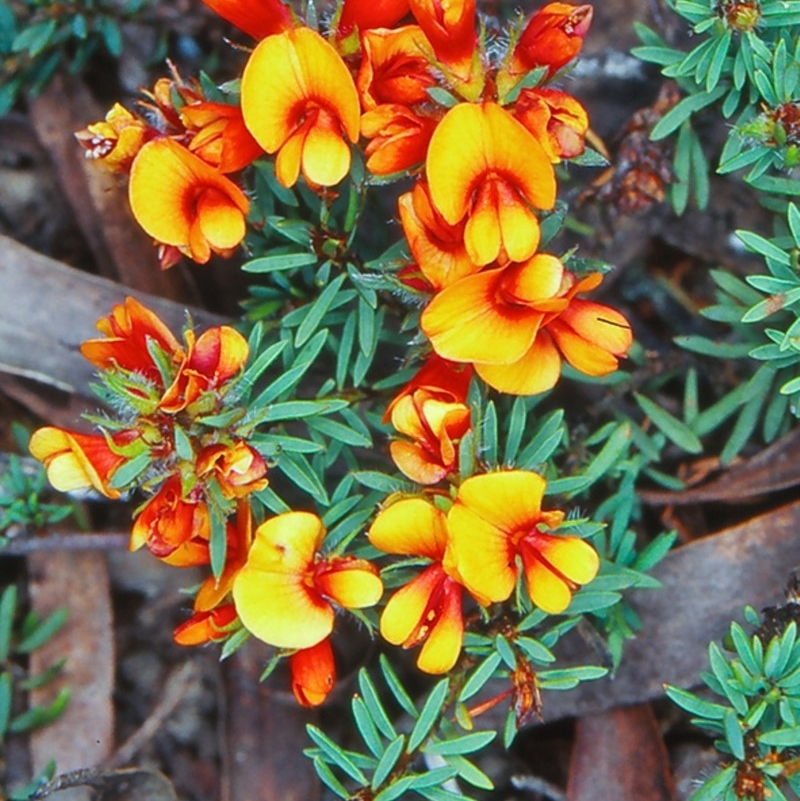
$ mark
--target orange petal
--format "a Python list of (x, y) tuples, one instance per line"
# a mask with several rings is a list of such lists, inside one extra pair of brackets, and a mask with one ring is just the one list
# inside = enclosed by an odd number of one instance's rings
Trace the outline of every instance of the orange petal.
[(227, 21), (254, 38), (259, 39), (276, 34), (291, 27), (293, 23), (292, 14), (290, 8), (279, 0), (202, 0), (206, 5)]
[(321, 705), (335, 684), (336, 674), (333, 652), (329, 638), (326, 638), (314, 646), (296, 651), (289, 659), (292, 689), (296, 699), (302, 706), (313, 707)]
[(186, 646), (199, 645), (207, 642), (226, 638), (228, 634), (226, 630), (236, 619), (236, 611), (233, 604), (226, 604), (209, 611), (195, 612), (188, 620), (176, 627), (173, 633), (173, 639), (177, 644)]
[(382, 551), (393, 554), (425, 556), (437, 562), (442, 559), (447, 541), (446, 517), (444, 513), (430, 502), (422, 498), (405, 498), (394, 503), (380, 511), (367, 534), (372, 545)]
[(632, 332), (629, 321), (616, 310), (604, 305), (576, 298), (559, 317), (559, 321), (566, 324), (582, 338), (615, 355), (625, 355), (632, 344)]
[(533, 395), (549, 390), (557, 383), (561, 370), (561, 357), (549, 334), (547, 330), (539, 330), (532, 345), (522, 358), (510, 364), (475, 364), (476, 373), (489, 385), (501, 392), (513, 395)]
[(390, 443), (389, 447), (391, 457), (400, 471), (414, 482), (423, 485), (429, 485), (436, 484), (451, 472), (452, 468), (444, 465), (432, 457), (431, 453), (418, 443), (396, 440)]
[(455, 361), (508, 364), (519, 360), (531, 346), (543, 317), (540, 313), (521, 306), (514, 306), (502, 302), (497, 291), (503, 270), (491, 270), (468, 276), (447, 287), (437, 294), (423, 312), (421, 318), (422, 330), (430, 340), (436, 353), (444, 358)]
[(213, 249), (222, 250), (233, 248), (245, 237), (245, 222), (244, 217), (239, 208), (231, 205), (228, 196), (213, 187), (200, 193), (196, 202), (196, 213), (203, 236)]
[(215, 326), (205, 331), (197, 340), (189, 360), (189, 367), (207, 378), (213, 386), (217, 386), (233, 378), (245, 365), (249, 357), (249, 346), (246, 339), (231, 326)]

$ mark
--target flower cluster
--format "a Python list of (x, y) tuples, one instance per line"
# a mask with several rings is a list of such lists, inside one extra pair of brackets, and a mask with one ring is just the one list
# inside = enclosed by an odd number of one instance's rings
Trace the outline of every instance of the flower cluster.
[[(98, 324), (102, 337), (83, 344), (82, 353), (99, 369), (106, 398), (118, 417), (98, 420), (102, 433), (95, 436), (46, 427), (35, 434), (30, 447), (60, 490), (92, 487), (111, 498), (140, 489), (149, 497), (136, 511), (130, 542), (169, 564), (210, 568), (194, 599), (193, 614), (174, 633), (187, 646), (249, 633), (289, 658), (294, 692), (301, 704), (321, 704), (336, 680), (330, 636), (337, 611), (363, 609), (380, 603), (386, 583), (393, 591), (380, 612), (379, 631), (391, 644), (421, 648), (417, 664), (426, 673), (447, 673), (459, 662), (465, 628), (480, 621), (501, 626), (507, 611), (565, 612), (575, 590), (595, 578), (600, 557), (584, 539), (560, 531), (565, 513), (542, 510), (546, 479), (529, 470), (464, 463), (461, 452), (474, 434), (470, 389), (483, 383), (504, 394), (531, 395), (550, 389), (560, 376), (562, 360), (591, 377), (613, 372), (631, 344), (631, 328), (620, 312), (580, 296), (600, 285), (600, 274), (577, 275), (558, 256), (542, 251), (541, 219), (556, 205), (556, 164), (583, 154), (589, 119), (579, 101), (551, 84), (579, 52), (592, 18), (591, 6), (551, 2), (505, 35), (479, 20), (473, 0), (439, 4), (430, 0), (346, 1), (316, 29), (279, 0), (203, 0), (255, 41), (239, 79), (220, 90), (173, 75), (156, 82), (138, 115), (118, 106), (77, 136), (87, 155), (128, 176), (130, 203), (135, 218), (157, 243), (162, 268), (184, 255), (201, 264), (214, 254), (229, 255), (245, 238), (250, 210), (245, 169), (256, 159), (268, 160), (279, 188), (290, 189), (300, 182), (330, 208), (340, 183), (366, 165), (367, 180), (353, 178), (353, 192), (404, 178), (414, 178), (396, 204), (408, 254), (391, 280), (422, 301), (418, 327), (429, 342), (421, 368), (387, 406), (382, 419), (398, 433), (389, 446), (391, 458), (417, 491), (390, 494), (370, 524), (375, 497), (353, 531), (327, 539), (326, 525), (315, 511), (276, 505), (259, 427), (270, 429), (269, 402), (249, 404), (249, 387), (257, 378), (247, 339), (230, 326), (214, 327), (198, 336), (188, 325), (180, 343), (154, 314), (130, 298)], [(309, 247), (336, 271), (293, 341), (301, 349), (334, 301), (349, 268), (361, 263), (342, 246), (334, 257), (311, 235)], [(522, 657), (514, 680), (524, 686), (534, 671)], [(352, 510), (362, 496), (337, 496), (337, 507)], [(384, 572), (370, 561), (377, 551), (388, 556)], [(342, 431), (341, 424), (326, 421), (319, 430)], [(300, 467), (297, 482), (314, 485)]]

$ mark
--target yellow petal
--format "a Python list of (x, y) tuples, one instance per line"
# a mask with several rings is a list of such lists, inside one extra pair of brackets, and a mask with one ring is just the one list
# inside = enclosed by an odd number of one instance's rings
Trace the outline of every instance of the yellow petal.
[(442, 560), (447, 540), (446, 518), (444, 513), (430, 502), (422, 498), (406, 498), (396, 502), (381, 511), (376, 518), (367, 534), (372, 545), (382, 551), (393, 554), (425, 556), (434, 560)]
[(536, 560), (531, 560), (530, 564), (526, 565), (525, 576), (529, 595), (533, 603), (543, 611), (553, 615), (563, 612), (568, 606), (571, 600), (571, 591), (567, 584), (540, 562)]
[(401, 440), (395, 440), (390, 443), (389, 447), (391, 457), (400, 471), (414, 482), (426, 486), (438, 483), (450, 472), (450, 468), (435, 460), (429, 452), (417, 442), (409, 442)]
[(539, 330), (533, 344), (522, 358), (514, 363), (501, 365), (475, 364), (476, 372), (488, 385), (501, 392), (514, 395), (533, 395), (549, 390), (557, 383), (561, 370), (561, 358), (547, 330)]
[(457, 497), (457, 505), (464, 505), (486, 522), (510, 535), (519, 532), (532, 530), (541, 519), (541, 503), (546, 484), (545, 479), (533, 471), (501, 471), (476, 475), (463, 482), (459, 489)]
[(513, 592), (517, 576), (514, 554), (509, 537), (504, 531), (488, 522), (462, 503), (456, 502), (450, 510), (447, 519), (450, 538), (449, 555), (455, 563), (456, 570), (471, 594), (482, 604), (506, 600)]
[[(306, 27), (298, 27), (262, 40), (251, 55), (242, 75), (241, 102), (245, 123), (256, 141), (269, 153), (276, 153), (303, 122), (304, 117), (323, 110), (335, 120), (342, 136), (355, 143), (359, 135), (360, 111), (358, 96), (353, 79), (348, 69), (333, 47), (319, 34)], [(341, 141), (332, 155), (339, 166), (342, 158)]]
[(403, 645), (415, 633), (426, 610), (433, 592), (444, 578), (441, 569), (436, 566), (431, 566), (391, 596), (385, 607), (380, 620), (380, 633), (392, 645)]
[(464, 629), (460, 588), (452, 581), (445, 593), (445, 601), (438, 618), (422, 647), (417, 660), (417, 667), (423, 672), (436, 675), (446, 673), (451, 670), (457, 661), (462, 647)]
[(380, 599), (383, 592), (383, 584), (376, 567), (365, 560), (349, 558), (336, 558), (329, 561), (323, 570), (317, 570), (315, 574), (315, 587), (325, 596), (344, 608), (351, 609), (373, 606)]
[(325, 117), (329, 117), (326, 112), (321, 111), (316, 125), (310, 129), (304, 143), (302, 159), (302, 167), (303, 175), (312, 182), (321, 186), (333, 186), (341, 181), (350, 169), (351, 155), (349, 146), (341, 137), (335, 127), (335, 120), (331, 119), (323, 123)]
[(198, 197), (196, 211), (203, 235), (210, 245), (216, 249), (227, 249), (235, 247), (245, 236), (245, 221), (242, 213), (237, 207), (232, 206), (227, 196), (212, 187), (204, 192)]
[(534, 546), (541, 554), (544, 559), (555, 567), (568, 579), (579, 585), (587, 584), (596, 577), (599, 567), (599, 558), (597, 553), (590, 543), (577, 537), (564, 537), (537, 533), (533, 539)]

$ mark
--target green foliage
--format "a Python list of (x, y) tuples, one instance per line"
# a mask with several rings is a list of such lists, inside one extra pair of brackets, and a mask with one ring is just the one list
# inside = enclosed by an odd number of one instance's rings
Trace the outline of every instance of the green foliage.
[[(37, 675), (26, 675), (20, 663), (23, 658), (41, 647), (53, 637), (66, 621), (66, 611), (61, 608), (43, 620), (31, 613), (21, 619), (19, 615), (17, 591), (15, 585), (7, 585), (0, 596), (0, 767), (4, 762), (7, 738), (11, 735), (23, 733), (49, 724), (61, 714), (69, 701), (70, 693), (69, 688), (63, 687), (50, 703), (19, 710), (19, 694), (46, 686), (60, 675), (64, 665), (63, 660), (55, 663)], [(55, 764), (49, 764), (43, 772), (24, 787), (10, 788), (6, 786), (6, 777), (0, 769), (0, 794), (12, 801), (29, 798), (35, 789), (54, 776)]]
[(738, 776), (748, 776), (752, 787), (768, 788), (770, 798), (786, 799), (785, 790), (797, 790), (796, 750), (800, 745), (800, 644), (797, 640), (797, 623), (791, 611), (797, 604), (789, 602), (786, 606), (764, 610), (762, 620), (752, 608), (745, 609), (745, 616), (755, 629), (749, 633), (737, 621), (731, 624), (729, 634), (720, 645), (712, 642), (709, 647), (709, 670), (700, 677), (718, 701), (672, 686), (666, 688), (667, 695), (673, 702), (692, 715), (694, 723), (714, 736), (716, 746), (731, 762), (705, 781), (691, 797), (691, 801), (728, 797)]
[(67, 3), (33, 0), (0, 0), (0, 116), (6, 114), (12, 107), (19, 93), (23, 90), (35, 96), (41, 91), (59, 68), (65, 67), (72, 73), (80, 72), (95, 53), (104, 51), (114, 57), (120, 57), (123, 45), (121, 26), (124, 22), (136, 18), (148, 0), (124, 0), (123, 4), (104, 0), (73, 0)]
[(675, 183), (671, 186), (671, 199), (676, 212), (683, 213), (691, 197), (700, 209), (708, 204), (707, 161), (692, 123), (696, 115), (714, 106), (725, 119), (734, 119), (719, 161), (718, 173), (746, 170), (744, 180), (762, 192), (780, 195), (797, 195), (800, 182), (788, 177), (800, 161), (800, 131), (797, 100), (800, 77), (800, 13), (782, 0), (765, 0), (752, 4), (722, 0), (714, 4), (671, 0), (667, 4), (690, 24), (695, 34), (692, 48), (687, 54), (670, 46), (656, 32), (641, 24), (636, 25), (642, 45), (632, 50), (640, 59), (660, 65), (662, 74), (675, 80), (685, 95), (653, 128), (651, 137), (658, 140), (679, 131), (674, 160)]

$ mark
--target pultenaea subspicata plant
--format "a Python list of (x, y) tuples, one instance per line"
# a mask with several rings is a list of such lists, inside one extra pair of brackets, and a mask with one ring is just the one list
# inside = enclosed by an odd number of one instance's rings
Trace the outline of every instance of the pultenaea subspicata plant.
[[(587, 297), (603, 280), (596, 266), (546, 251), (565, 213), (557, 198), (557, 165), (584, 156), (589, 117), (578, 101), (553, 85), (578, 52), (591, 23), (592, 7), (551, 2), (505, 31), (489, 29), (469, 0), (442, 6), (423, 0), (370, 3), (353, 0), (305, 17), (277, 0), (205, 0), (253, 41), (239, 80), (216, 86), (205, 76), (188, 82), (176, 73), (155, 83), (138, 112), (117, 106), (77, 135), (89, 158), (128, 177), (132, 214), (157, 245), (162, 269), (185, 257), (199, 263), (245, 249), (244, 270), (262, 282), (251, 288), (243, 323), (195, 332), (189, 320), (180, 338), (135, 298), (122, 299), (97, 325), (101, 336), (83, 343), (82, 354), (98, 369), (97, 391), (111, 413), (91, 418), (99, 434), (47, 427), (34, 433), (30, 448), (59, 490), (91, 487), (108, 498), (145, 496), (134, 515), (130, 544), (172, 565), (208, 568), (188, 618), (173, 635), (185, 646), (218, 640), (227, 656), (251, 636), (271, 646), (270, 668), (286, 657), (295, 696), (304, 706), (321, 704), (335, 684), (335, 617), (346, 610), (393, 645), (418, 649), (418, 668), (442, 676), (418, 709), (384, 654), (381, 674), (396, 702), (416, 721), (409, 735), (397, 733), (366, 670), (351, 708), (367, 752), (346, 752), (313, 726), (311, 755), (321, 779), (342, 798), (453, 797), (441, 784), (454, 777), (483, 788), (490, 780), (463, 756), (487, 745), (498, 733), (471, 731), (477, 713), (510, 698), (504, 741), (540, 710), (540, 689), (565, 689), (608, 672), (593, 665), (552, 670), (552, 647), (587, 614), (613, 639), (614, 661), (636, 623), (620, 600), (620, 589), (649, 585), (643, 572), (669, 547), (669, 537), (637, 556), (627, 524), (637, 511), (606, 508), (613, 530), (555, 508), (547, 495), (577, 493), (620, 466), (631, 439), (628, 423), (603, 428), (588, 446), (606, 443), (582, 475), (559, 476), (556, 455), (568, 436), (560, 409), (538, 417), (535, 408), (565, 372), (601, 380), (613, 374), (633, 344), (632, 329), (621, 312)], [(394, 197), (403, 237), (391, 244), (374, 231), (385, 197)], [(387, 435), (399, 476), (376, 469), (374, 434)], [(468, 704), (495, 677), (502, 681), (499, 695)], [(441, 768), (420, 770), (419, 754), (441, 757)], [(632, 477), (648, 464), (631, 458), (624, 467)]]

